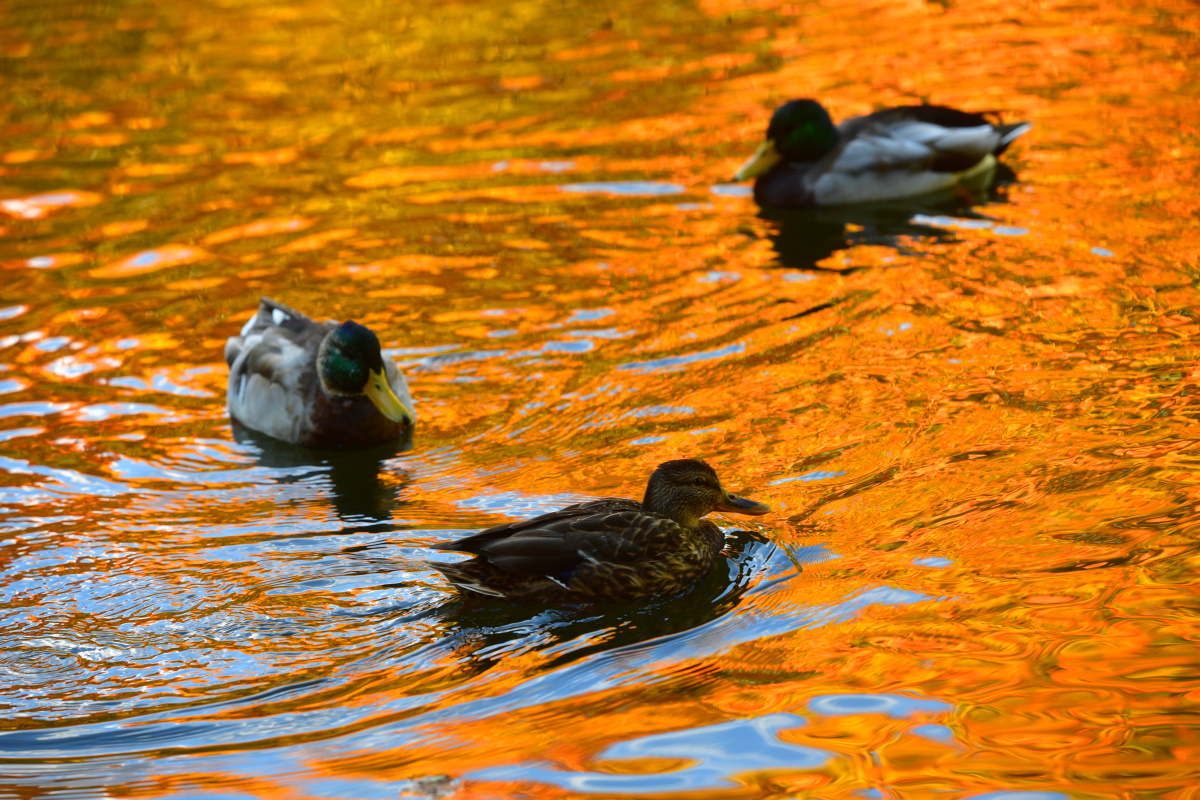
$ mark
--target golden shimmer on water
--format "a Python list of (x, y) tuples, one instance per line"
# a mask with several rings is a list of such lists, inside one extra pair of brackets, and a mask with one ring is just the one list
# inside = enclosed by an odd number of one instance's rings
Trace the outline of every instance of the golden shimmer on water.
[[(574, 797), (1071, 800), (1200, 798), (1198, 543), (1200, 527), (1200, 194), (1200, 19), (1194, 3), (701, 0), (697, 3), (208, 1), (0, 2), (0, 760), (0, 797)], [(772, 506), (766, 518), (716, 517), (731, 533), (726, 557), (690, 595), (645, 606), (542, 611), (463, 601), (425, 564), (435, 542), (595, 495), (639, 497), (655, 464), (685, 455), (709, 459), (729, 489)], [(814, 96), (838, 119), (922, 100), (1031, 121), (990, 192), (884, 207), (764, 214), (729, 177), (758, 144), (775, 105)], [(322, 317), (369, 324), (409, 375), (419, 420), (411, 448), (315, 455), (230, 426), (225, 410), (224, 340), (242, 327), (262, 294)]]

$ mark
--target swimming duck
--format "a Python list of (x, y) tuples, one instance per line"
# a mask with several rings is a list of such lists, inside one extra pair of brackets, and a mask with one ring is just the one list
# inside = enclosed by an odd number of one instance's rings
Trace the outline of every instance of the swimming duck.
[(358, 322), (318, 322), (276, 301), (262, 298), (257, 312), (225, 346), (225, 359), (230, 369), (226, 401), (231, 416), (242, 425), (285, 441), (315, 448), (342, 449), (363, 447), (397, 438), (415, 424), (415, 414), (405, 378), (391, 359), (383, 357), (377, 335)]
[(840, 205), (890, 200), (935, 192), (985, 174), (995, 168), (997, 156), (1032, 127), (1030, 123), (994, 124), (982, 115), (934, 105), (900, 106), (849, 119), (835, 127), (827, 111), (814, 99), (797, 99), (780, 106), (772, 115), (765, 141), (735, 175), (735, 182), (755, 178), (754, 197), (761, 206), (800, 207)]
[(723, 488), (713, 468), (701, 460), (688, 459), (663, 462), (651, 475), (642, 501), (609, 497), (573, 505), (531, 519), (497, 526), (462, 539), (437, 545), (437, 549), (474, 554), (474, 558), (454, 563), (430, 563), (462, 591), (526, 602), (584, 602), (656, 598), (680, 593), (694, 585), (706, 574), (724, 542), (724, 534), (713, 522), (701, 518), (715, 510), (756, 516), (769, 512), (767, 505), (735, 496)]

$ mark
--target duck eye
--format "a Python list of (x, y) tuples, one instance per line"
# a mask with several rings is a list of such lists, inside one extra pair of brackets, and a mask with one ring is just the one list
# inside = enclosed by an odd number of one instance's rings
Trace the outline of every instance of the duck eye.
[(707, 482), (705, 478), (701, 477), (696, 477), (693, 482), (697, 486), (705, 486)]

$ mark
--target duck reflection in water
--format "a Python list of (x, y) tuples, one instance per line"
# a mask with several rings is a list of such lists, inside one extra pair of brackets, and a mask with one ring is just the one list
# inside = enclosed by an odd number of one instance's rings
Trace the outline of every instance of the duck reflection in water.
[(716, 510), (757, 516), (770, 511), (764, 504), (735, 496), (723, 488), (713, 468), (696, 458), (664, 462), (652, 473), (642, 502), (612, 497), (585, 502), (527, 520), (500, 525), (459, 540), (438, 545), (438, 549), (469, 553), (474, 557), (457, 563), (429, 563), (462, 592), (535, 603), (584, 603), (662, 598), (686, 591), (705, 577), (724, 544), (724, 533), (704, 516)]
[(926, 223), (922, 219), (946, 217), (962, 220), (978, 220), (981, 227), (990, 225), (991, 221), (975, 207), (985, 203), (1006, 202), (1007, 187), (1017, 179), (1015, 173), (1002, 163), (994, 171), (948, 189), (918, 197), (850, 206), (799, 208), (760, 207), (759, 216), (768, 223), (767, 235), (778, 257), (778, 267), (811, 271), (847, 274), (864, 268), (850, 264), (842, 266), (821, 263), (840, 251), (863, 245), (889, 247), (904, 255), (909, 253), (908, 242), (915, 241), (951, 242), (957, 235), (953, 229)]
[(232, 426), (236, 443), (252, 447), (259, 466), (289, 471), (279, 480), (283, 482), (301, 482), (326, 473), (330, 482), (332, 507), (341, 520), (357, 524), (376, 524), (390, 521), (399, 502), (398, 497), (407, 482), (406, 476), (390, 468), (388, 460), (412, 447), (411, 434), (367, 448), (348, 452), (334, 451), (318, 451), (281, 441), (246, 427), (235, 420)]

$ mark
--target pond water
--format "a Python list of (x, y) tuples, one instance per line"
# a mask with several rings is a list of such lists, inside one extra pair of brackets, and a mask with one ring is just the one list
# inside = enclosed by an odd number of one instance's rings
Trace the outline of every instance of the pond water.
[[(1200, 101), (1200, 15), (1192, 1), (700, 0), (696, 2), (208, 0), (189, 2), (0, 0), (0, 638), (0, 797), (609, 798), (1200, 798), (1200, 606), (1194, 586), (1200, 561)], [(567, 610), (463, 602), (424, 562), (435, 542), (590, 496), (639, 496), (654, 465), (683, 455), (709, 459), (731, 489), (773, 506), (768, 517), (718, 519), (730, 534), (727, 554), (694, 592), (662, 602)], [(836, 119), (922, 99), (1032, 121), (990, 192), (879, 208), (763, 215), (730, 176), (761, 139), (771, 109), (790, 96), (820, 97)], [(263, 294), (316, 315), (368, 323), (408, 373), (420, 420), (411, 448), (323, 456), (231, 428), (225, 412), (223, 347)]]

